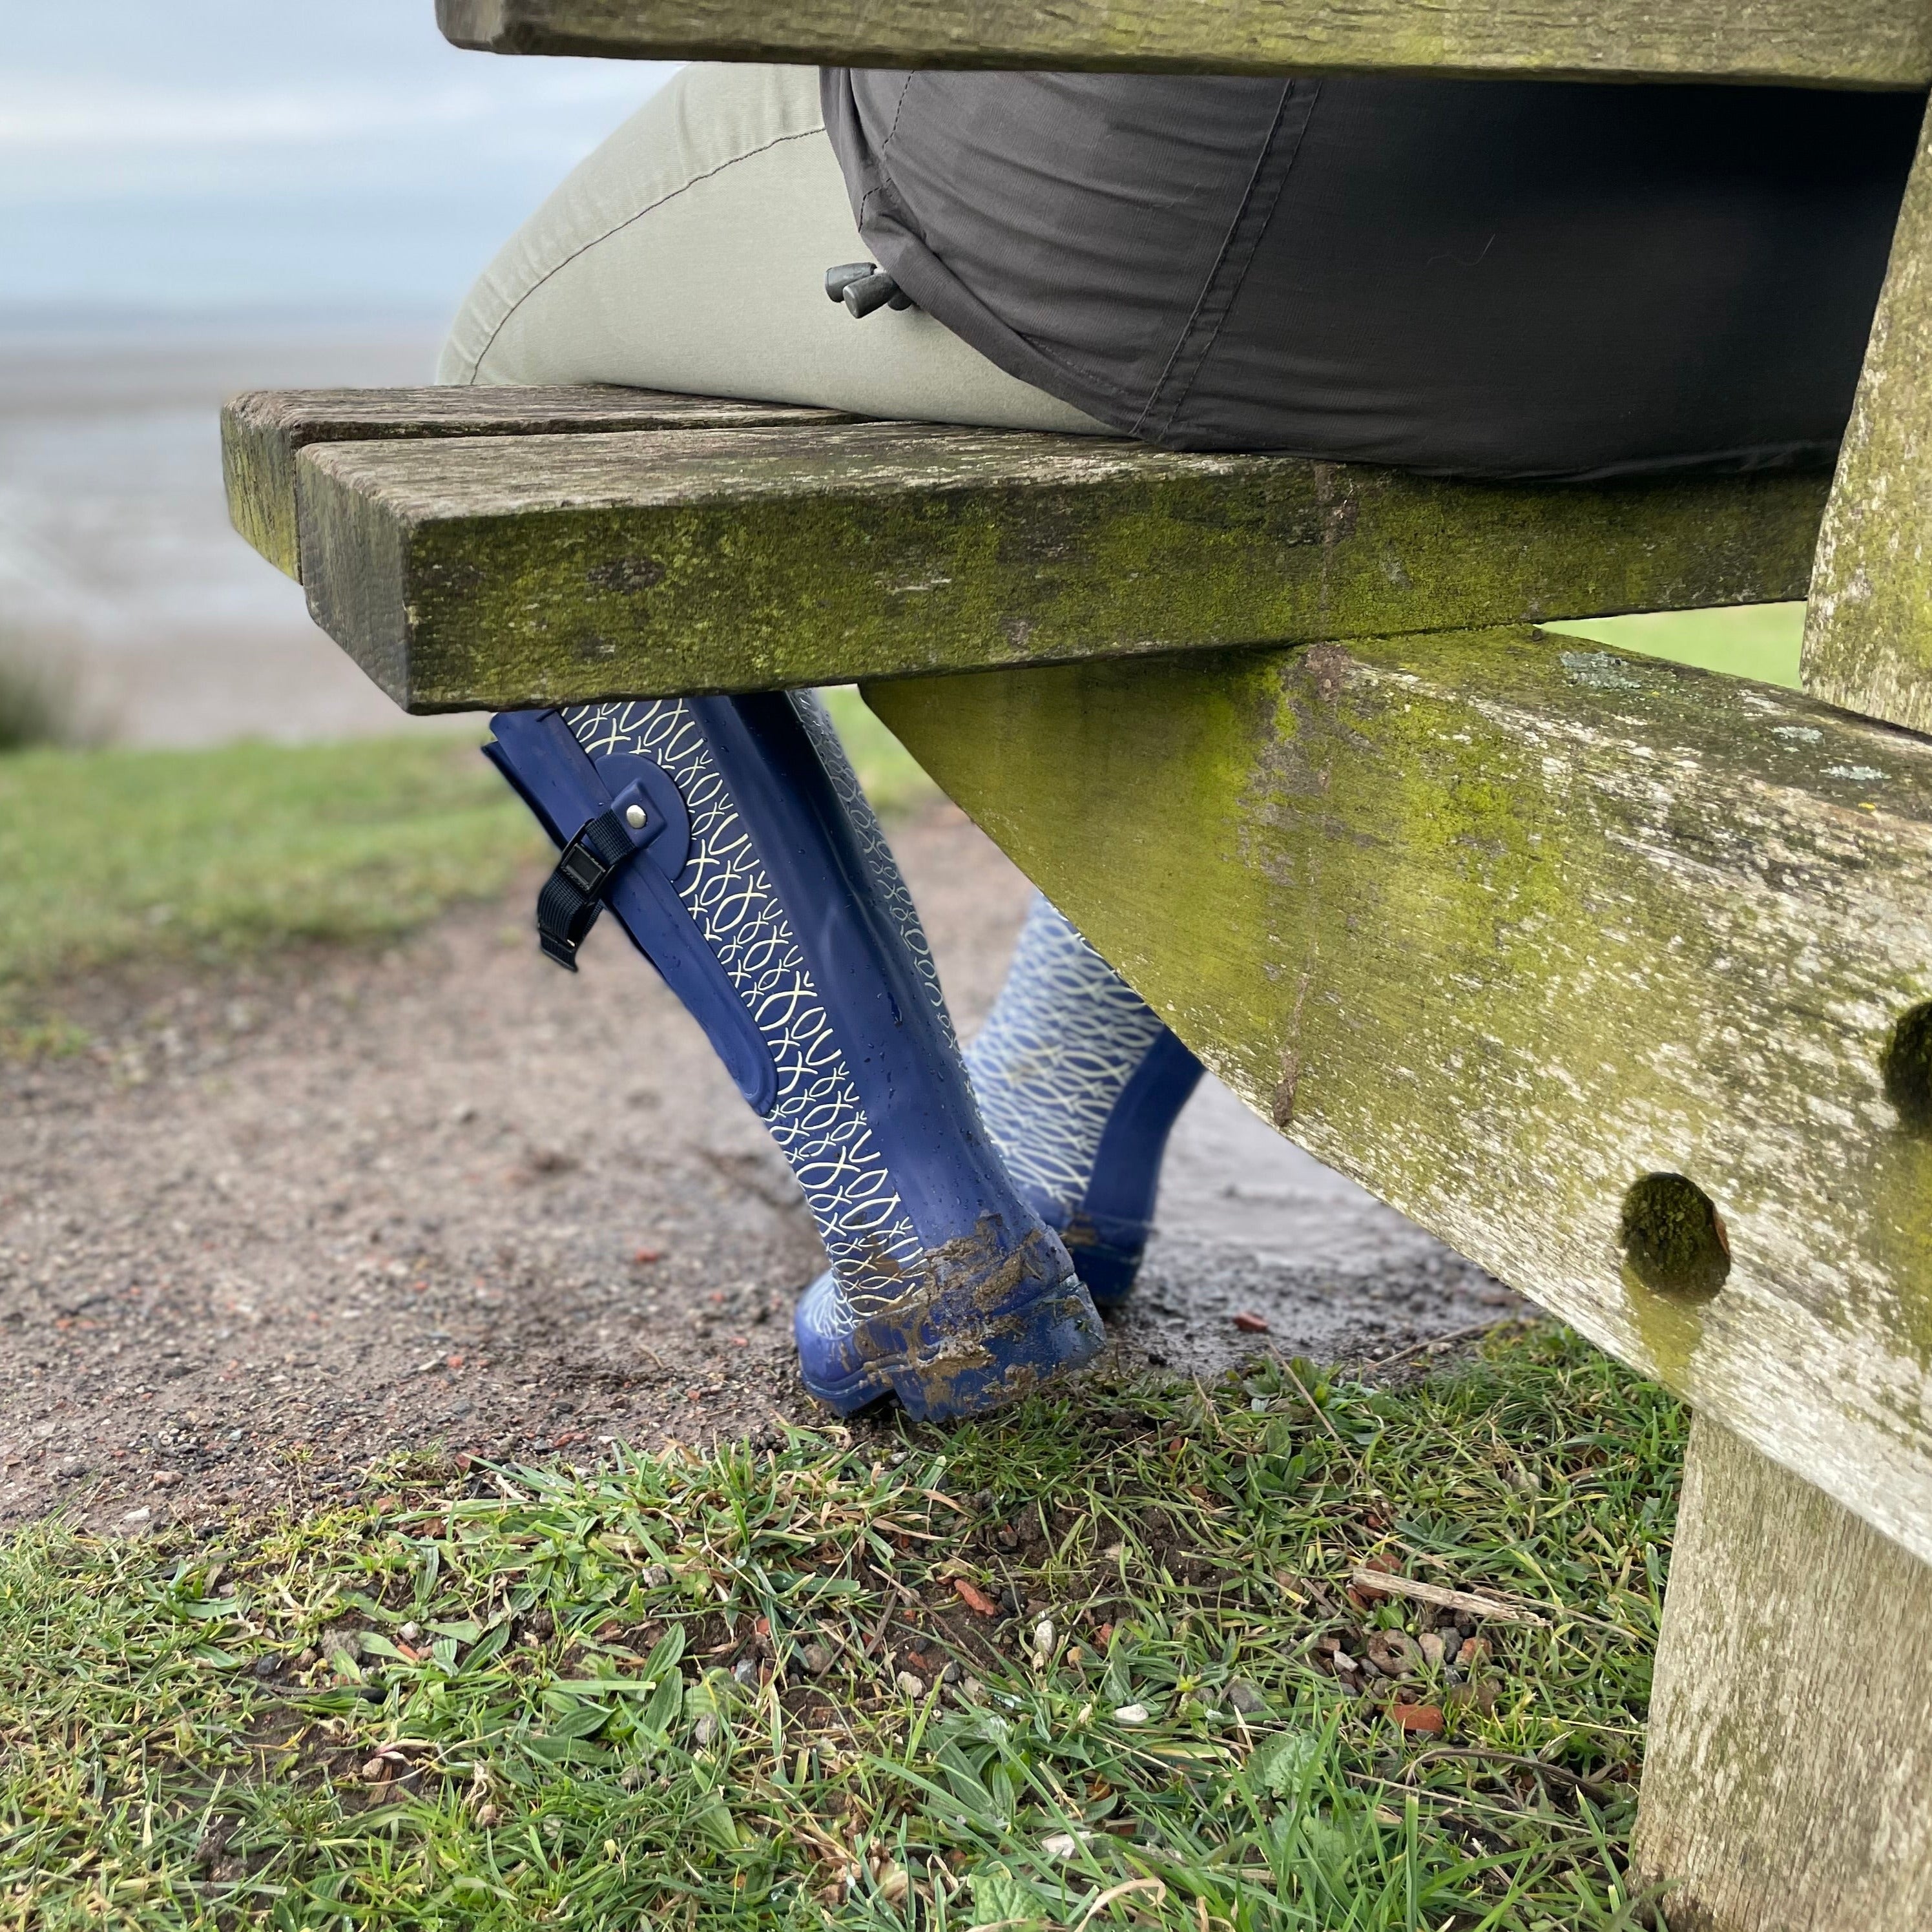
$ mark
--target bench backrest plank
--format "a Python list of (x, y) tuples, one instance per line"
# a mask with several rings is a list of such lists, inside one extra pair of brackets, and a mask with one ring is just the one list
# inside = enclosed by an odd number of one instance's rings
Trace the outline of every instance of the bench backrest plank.
[[(1576, 488), (1467, 485), (1283, 457), (1184, 454), (1116, 441), (868, 422), (404, 440), (399, 418), (386, 440), (317, 442), (254, 463), (238, 524), (298, 521), (304, 576), (315, 617), (399, 703), (415, 711), (500, 707), (616, 696), (776, 688), (984, 667), (1802, 596), (1828, 479), (1822, 472), (1656, 479)], [(292, 436), (350, 416), (326, 400), (281, 411)], [(292, 494), (265, 510), (260, 490), (292, 476)], [(532, 420), (554, 424), (558, 412), (539, 394)]]
[(1820, 545), (1803, 651), (1805, 688), (1831, 702), (1922, 731), (1932, 731), (1932, 118), (1929, 118), (1907, 192)]
[[(918, 759), (1237, 1092), (1298, 1142), (1925, 1558), (1932, 1544), (1932, 1089), (1922, 1058), (1886, 1066), (1898, 1022), (1932, 998), (1932, 744), (1783, 691), (1522, 631), (1430, 636), (876, 684), (865, 695)], [(1653, 1292), (1624, 1263), (1618, 1234), (1625, 1192), (1644, 1174), (1675, 1172), (1705, 1188), (1728, 1224), (1731, 1271), (1714, 1298)]]
[(554, 434), (562, 432), (844, 421), (834, 411), (587, 385), (543, 388), (428, 386), (416, 388), (255, 392), (237, 396), (222, 411), (223, 468), (232, 522), (250, 544), (285, 573), (299, 580), (296, 513), (296, 458), (302, 448), (325, 442)]
[(1219, 0), (1211, 5), (1167, 0), (976, 0), (970, 6), (918, 0), (437, 0), (437, 20), (458, 45), (505, 52), (923, 68), (1096, 69), (1252, 73), (1370, 70), (1624, 80), (1658, 79), (1908, 88), (1932, 82), (1932, 10), (1913, 0)]

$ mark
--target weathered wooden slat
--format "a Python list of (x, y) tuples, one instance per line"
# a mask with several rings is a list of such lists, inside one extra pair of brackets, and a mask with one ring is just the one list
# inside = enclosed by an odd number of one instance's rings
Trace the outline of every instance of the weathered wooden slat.
[(1666, 1881), (1670, 1924), (1724, 1932), (1919, 1932), (1932, 1921), (1932, 1687), (1910, 1664), (1932, 1651), (1932, 1571), (1819, 1492), (1702, 1416), (1694, 1424), (1654, 1679), (1634, 1862), (1646, 1880)]
[(1174, 0), (976, 0), (971, 6), (939, 0), (436, 0), (439, 24), (456, 44), (507, 53), (778, 62), (884, 67), (1094, 69), (1260, 73), (1376, 69), (1612, 80), (1665, 79), (1911, 87), (1932, 80), (1932, 20), (1916, 0), (1708, 0), (1672, 5), (1646, 0), (1222, 0), (1216, 5), (1178, 4)]
[(284, 573), (298, 578), (295, 458), (304, 446), (335, 442), (537, 435), (776, 423), (832, 422), (847, 419), (836, 412), (790, 405), (760, 404), (596, 386), (562, 387), (446, 387), (256, 392), (237, 395), (222, 412), (223, 462), (231, 520), (241, 535)]
[(1579, 488), (1460, 485), (1285, 458), (1182, 454), (1124, 442), (878, 422), (465, 442), (339, 443), (302, 451), (297, 464), (301, 551), (315, 618), (402, 705), (418, 711), (824, 683), (880, 676), (1501, 621), (1790, 598), (1803, 595), (1826, 478), (1822, 474), (1668, 479)]
[(1929, 118), (1906, 191), (1820, 544), (1803, 650), (1802, 674), (1807, 688), (1830, 701), (1921, 730), (1932, 730), (1932, 118)]
[[(874, 684), (866, 695), (916, 758), (1246, 1101), (1306, 1147), (1927, 1558), (1932, 1556), (1932, 744), (1776, 689), (1516, 629)], [(1708, 1214), (1673, 1214), (1672, 1184), (1640, 1189), (1632, 1265), (1622, 1246), (1627, 1196), (1644, 1176), (1688, 1176), (1728, 1226), (1729, 1263)]]

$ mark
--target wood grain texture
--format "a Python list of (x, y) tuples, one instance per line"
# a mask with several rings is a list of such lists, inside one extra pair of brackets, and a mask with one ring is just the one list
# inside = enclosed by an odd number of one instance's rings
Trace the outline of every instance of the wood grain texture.
[(1921, 730), (1932, 730), (1932, 119), (1929, 119), (1906, 191), (1820, 543), (1804, 645), (1802, 673), (1807, 688), (1830, 701)]
[(864, 677), (1501, 621), (1802, 596), (1827, 478), (1822, 473), (1667, 479), (1582, 488), (1456, 484), (1285, 458), (1181, 454), (1126, 442), (878, 423), (443, 442), (339, 443), (302, 451), (297, 464), (301, 546), (314, 616), (400, 704), (418, 711), (820, 684)]
[(1932, 1570), (1815, 1489), (1773, 1464), (1706, 1416), (1694, 1424), (1657, 1664), (1634, 1859), (1640, 1874), (1669, 1886), (1663, 1901), (1673, 1932), (1918, 1932), (1932, 1922), (1932, 1695), (1921, 1662), (1932, 1650)]
[[(1932, 1143), (1895, 1111), (1880, 1071), (1896, 1022), (1932, 996), (1932, 745), (1778, 690), (1516, 629), (870, 685), (867, 699), (922, 763), (1237, 1092), (1298, 1142), (1916, 1551), (1932, 1556)], [(1729, 1229), (1730, 1274), (1702, 1303), (1646, 1288), (1619, 1247), (1625, 1191), (1652, 1173), (1686, 1174), (1710, 1195)], [(1914, 1120), (1932, 1123), (1932, 1062), (1913, 1061), (1929, 1104)]]
[(748, 424), (830, 422), (847, 419), (836, 412), (791, 405), (760, 404), (596, 386), (554, 387), (446, 387), (256, 392), (236, 395), (222, 412), (223, 464), (231, 520), (239, 533), (285, 574), (299, 580), (296, 509), (296, 458), (304, 446), (335, 442), (539, 435)]
[(1910, 87), (1932, 80), (1932, 18), (1916, 0), (1708, 0), (1676, 5), (1642, 0), (1226, 0), (1210, 7), (1166, 0), (1064, 0), (1050, 8), (1022, 0), (436, 0), (442, 31), (458, 45), (506, 52), (926, 68), (1030, 68), (1248, 73), (1378, 70), (1627, 80), (1655, 78)]

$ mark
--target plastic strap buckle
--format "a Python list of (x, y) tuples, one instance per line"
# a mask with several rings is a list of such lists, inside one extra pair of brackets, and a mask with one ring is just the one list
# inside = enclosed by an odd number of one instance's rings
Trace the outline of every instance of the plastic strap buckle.
[(615, 874), (637, 849), (616, 812), (608, 810), (585, 824), (567, 845), (538, 897), (536, 921), (541, 948), (547, 956), (568, 970), (576, 971), (578, 948), (600, 914)]

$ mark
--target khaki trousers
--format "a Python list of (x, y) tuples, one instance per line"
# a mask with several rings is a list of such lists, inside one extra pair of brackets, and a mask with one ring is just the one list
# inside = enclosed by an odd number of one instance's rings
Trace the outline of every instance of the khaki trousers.
[(611, 383), (686, 393), (816, 405), (888, 418), (1111, 434), (1083, 412), (1006, 373), (922, 312), (880, 310), (858, 320), (823, 292), (826, 268), (866, 258), (821, 114), (814, 68), (694, 64), (684, 68), (564, 181), (486, 268), (462, 307), (439, 359), (438, 380), (455, 385)]

